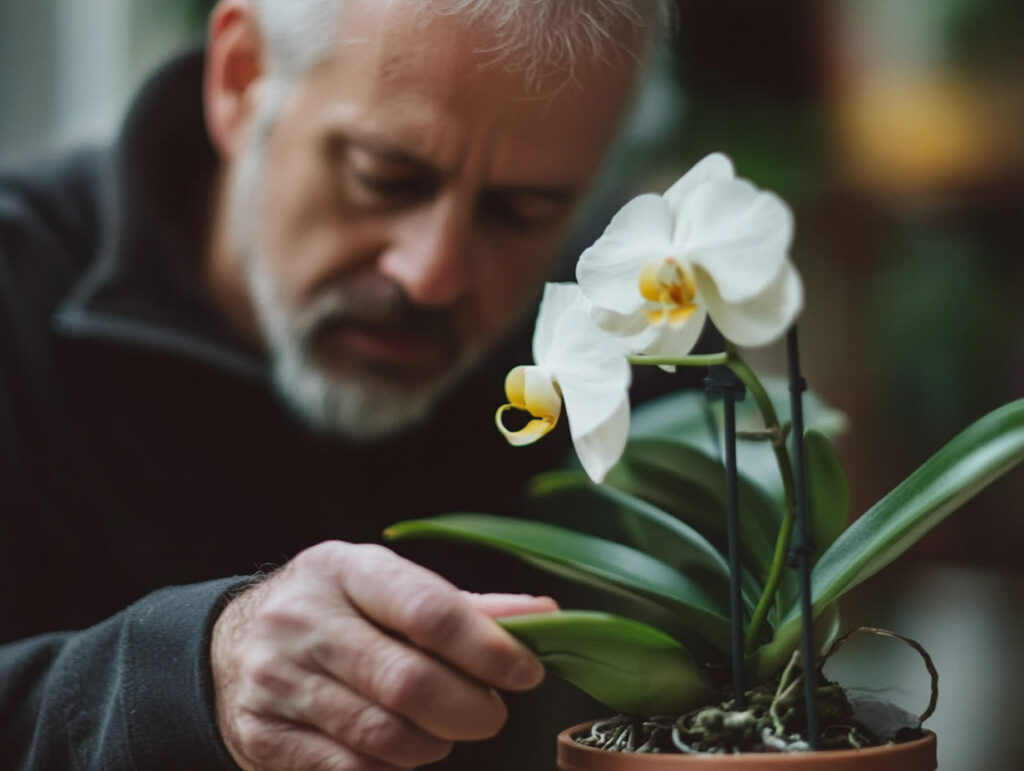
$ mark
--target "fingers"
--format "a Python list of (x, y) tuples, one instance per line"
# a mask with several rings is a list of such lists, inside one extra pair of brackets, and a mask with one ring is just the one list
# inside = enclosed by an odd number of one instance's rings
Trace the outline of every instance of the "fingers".
[(530, 595), (506, 594), (479, 594), (468, 592), (463, 592), (475, 608), (492, 618), (530, 614), (554, 612), (560, 609), (555, 600), (549, 597), (537, 597)]
[(372, 702), (327, 676), (305, 674), (293, 681), (297, 686), (281, 688), (277, 676), (267, 680), (263, 704), (258, 704), (258, 710), (275, 710), (293, 724), (314, 727), (343, 746), (377, 761), (404, 768), (441, 760), (451, 752), (452, 742), (430, 734), (380, 705)]
[(506, 708), (492, 686), (514, 689), (532, 687), (542, 679), (543, 669), (531, 653), (496, 624), (492, 617), (556, 610), (553, 600), (511, 595), (468, 595), (437, 576), (379, 546), (324, 543), (304, 552), (273, 576), (228, 603), (213, 629), (211, 663), (219, 728), (234, 759), (245, 771), (302, 770), (374, 771), (416, 767), (446, 757), (454, 741), (490, 738), (508, 718)]
[(352, 618), (326, 624), (323, 643), (316, 646), (316, 663), (334, 679), (345, 683), (368, 700), (407, 720), (427, 733), (448, 740), (475, 740), (488, 738), (496, 734), (507, 718), (507, 711), (502, 701), (492, 689), (406, 643), (393, 638), (361, 619)]
[(247, 749), (245, 760), (236, 759), (241, 767), (247, 771), (399, 771), (410, 766), (400, 766), (378, 761), (360, 754), (313, 730), (283, 721), (267, 721), (253, 716), (236, 723), (234, 743)]
[(440, 577), (399, 557), (383, 547), (343, 545), (338, 557), (345, 570), (336, 574), (343, 589), (353, 604), (361, 613), (381, 626), (396, 633), (473, 677), (491, 685), (510, 690), (522, 690), (534, 687), (543, 680), (543, 667), (528, 650), (500, 628), (465, 595)]

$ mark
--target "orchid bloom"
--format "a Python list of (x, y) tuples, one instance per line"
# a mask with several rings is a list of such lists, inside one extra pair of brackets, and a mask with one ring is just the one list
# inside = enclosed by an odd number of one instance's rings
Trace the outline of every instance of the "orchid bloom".
[[(594, 482), (600, 482), (622, 454), (627, 439), (630, 411), (627, 391), (631, 380), (631, 369), (620, 349), (594, 323), (577, 284), (548, 284), (545, 289), (534, 332), (533, 345), (534, 366), (517, 366), (508, 373), (505, 385), (508, 402), (498, 410), (495, 418), (498, 428), (512, 445), (521, 446), (533, 443), (552, 430), (558, 422), (564, 401), (572, 440), (583, 468)], [(510, 410), (526, 411), (532, 417), (521, 430), (511, 431), (504, 426), (503, 415)]]
[(793, 216), (787, 205), (773, 193), (758, 190), (750, 182), (736, 177), (730, 160), (719, 153), (704, 158), (663, 195), (645, 194), (631, 200), (614, 217), (601, 237), (580, 256), (576, 274), (581, 290), (594, 307), (594, 319), (604, 329), (620, 337), (627, 352), (682, 356), (693, 350), (708, 315), (727, 339), (741, 346), (765, 345), (782, 335), (802, 308), (802, 282), (787, 256), (793, 233)]

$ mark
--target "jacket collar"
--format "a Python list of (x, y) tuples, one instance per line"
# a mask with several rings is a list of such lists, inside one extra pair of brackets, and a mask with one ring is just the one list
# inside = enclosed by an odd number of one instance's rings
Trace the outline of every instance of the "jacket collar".
[(202, 102), (203, 52), (192, 52), (169, 63), (151, 77), (134, 101), (117, 142), (106, 153), (99, 182), (101, 219), (98, 252), (55, 315), (55, 330), (62, 335), (142, 347), (198, 360), (251, 378), (266, 379), (265, 358), (234, 331), (202, 287), (201, 270), (208, 206), (218, 161), (205, 130)]

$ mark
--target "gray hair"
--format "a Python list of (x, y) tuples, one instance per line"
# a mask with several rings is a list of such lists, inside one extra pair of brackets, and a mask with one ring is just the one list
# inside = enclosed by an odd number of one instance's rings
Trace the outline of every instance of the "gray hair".
[[(512, 65), (531, 71), (543, 62), (570, 69), (578, 62), (600, 58), (612, 51), (623, 48), (623, 29), (637, 32), (644, 50), (630, 53), (643, 55), (672, 22), (674, 3), (670, 0), (405, 0), (425, 19), (430, 14), (458, 15), (475, 24), (482, 24), (495, 35), (496, 45), (485, 52)], [(273, 74), (286, 79), (295, 78), (330, 56), (342, 30), (342, 13), (347, 0), (254, 0), (262, 33), (268, 45), (270, 67)]]

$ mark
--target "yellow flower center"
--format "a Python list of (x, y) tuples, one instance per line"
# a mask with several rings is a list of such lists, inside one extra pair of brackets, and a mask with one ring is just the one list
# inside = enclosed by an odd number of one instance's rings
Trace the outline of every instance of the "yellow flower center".
[(672, 258), (663, 258), (648, 262), (642, 268), (639, 280), (640, 293), (648, 301), (659, 306), (647, 312), (649, 323), (656, 326), (666, 324), (676, 328), (686, 322), (697, 309), (696, 300), (697, 292), (694, 277), (687, 268)]
[[(547, 371), (538, 366), (521, 366), (513, 368), (506, 377), (505, 388), (509, 403), (499, 408), (495, 416), (496, 426), (512, 446), (523, 446), (534, 443), (554, 428), (561, 413), (562, 400), (557, 385)], [(518, 431), (510, 431), (503, 425), (503, 415), (510, 410), (525, 411), (534, 418)]]

